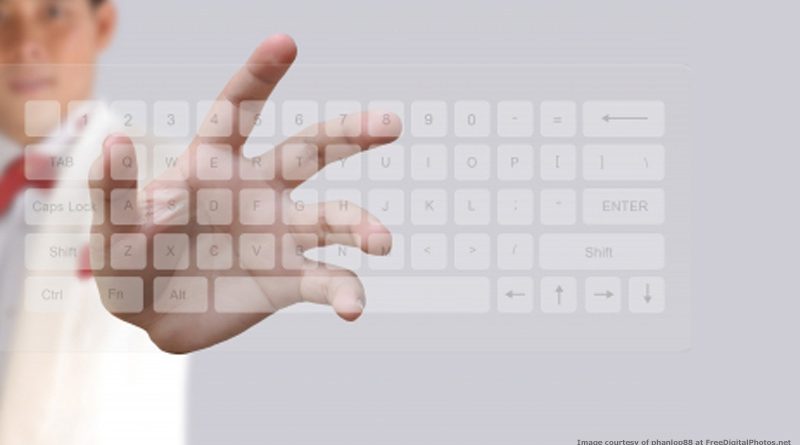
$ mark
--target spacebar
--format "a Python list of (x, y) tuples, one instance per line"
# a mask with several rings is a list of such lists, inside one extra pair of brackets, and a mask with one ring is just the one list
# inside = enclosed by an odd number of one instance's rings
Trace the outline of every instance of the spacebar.
[(365, 288), (367, 299), (365, 311), (369, 313), (487, 313), (490, 308), (490, 286), (489, 279), (485, 277), (447, 276), (367, 276), (361, 278)]

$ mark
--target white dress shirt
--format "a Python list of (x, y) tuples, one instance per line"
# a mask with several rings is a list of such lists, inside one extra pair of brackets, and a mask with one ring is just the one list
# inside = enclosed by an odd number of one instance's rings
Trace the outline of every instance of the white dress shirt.
[[(94, 280), (78, 278), (77, 269), (63, 289), (72, 296), (68, 309), (50, 313), (37, 312), (25, 306), (24, 286), (27, 273), (25, 262), (25, 234), (37, 229), (26, 226), (24, 194), (19, 194), (8, 212), (0, 219), (0, 332), (0, 368), (5, 368), (0, 385), (0, 445), (180, 445), (185, 443), (186, 393), (188, 357), (167, 355), (156, 348), (143, 330), (115, 318), (104, 309)], [(102, 141), (116, 126), (107, 109), (101, 106), (92, 116), (90, 125), (74, 140), (75, 134), (56, 133), (41, 146), (39, 151), (50, 154), (67, 147), (78, 165), (88, 165), (101, 153)], [(4, 139), (0, 144), (0, 166), (5, 167), (23, 152)], [(65, 190), (58, 185), (44, 192), (63, 199)]]
[[(18, 253), (24, 251), (24, 237), (27, 232), (27, 227), (24, 221), (22, 197), (18, 196), (4, 215), (0, 215), (0, 382), (5, 368), (6, 351), (10, 346), (10, 340), (14, 325), (14, 321), (22, 289), (22, 280), (24, 264), (20, 261)], [(22, 150), (10, 140), (0, 135), (0, 172), (4, 172), (6, 168), (22, 154)], [(0, 386), (0, 394), (3, 390)]]
[[(5, 357), (8, 351), (22, 294), (25, 275), (24, 256), (25, 249), (24, 242), (25, 237), (32, 229), (25, 223), (24, 206), (24, 190), (21, 190), (4, 215), (0, 215), (0, 379), (2, 379), (5, 366)], [(0, 176), (9, 165), (17, 160), (24, 152), (24, 147), (20, 147), (17, 143), (0, 134)], [(60, 129), (38, 144), (45, 152), (51, 153), (63, 150), (70, 145), (63, 143), (76, 135), (66, 130)], [(0, 396), (2, 393), (2, 386), (0, 386)]]

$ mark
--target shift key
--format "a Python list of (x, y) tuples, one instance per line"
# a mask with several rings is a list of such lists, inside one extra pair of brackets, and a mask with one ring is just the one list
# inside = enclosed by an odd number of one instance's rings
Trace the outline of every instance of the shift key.
[(594, 234), (545, 234), (540, 237), (539, 252), (540, 267), (544, 270), (658, 270), (663, 269), (665, 261), (665, 241), (662, 234), (640, 233), (622, 234), (616, 233)]

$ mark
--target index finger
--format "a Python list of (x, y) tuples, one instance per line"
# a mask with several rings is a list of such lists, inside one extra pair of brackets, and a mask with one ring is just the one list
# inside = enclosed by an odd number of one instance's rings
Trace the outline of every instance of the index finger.
[[(237, 149), (245, 143), (255, 124), (255, 118), (274, 89), (294, 61), (297, 53), (297, 48), (292, 38), (282, 33), (270, 37), (259, 45), (245, 64), (234, 75), (226, 85), (214, 103), (199, 128), (197, 135), (190, 146), (190, 151), (201, 144), (218, 144), (230, 146)], [(218, 128), (225, 128), (224, 134), (219, 134)], [(240, 126), (240, 121), (244, 115), (245, 123)], [(253, 119), (245, 118), (252, 113)], [(246, 109), (240, 111), (244, 104)]]

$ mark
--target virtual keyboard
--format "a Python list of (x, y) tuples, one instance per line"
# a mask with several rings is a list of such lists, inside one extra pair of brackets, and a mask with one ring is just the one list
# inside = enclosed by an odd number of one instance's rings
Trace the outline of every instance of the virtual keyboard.
[[(236, 313), (261, 308), (241, 304), (240, 290), (255, 276), (290, 270), (298, 255), (356, 271), (368, 291), (365, 315), (355, 326), (338, 325), (329, 307), (301, 304), (289, 308), (225, 347), (253, 349), (301, 349), (678, 350), (689, 346), (689, 177), (688, 72), (677, 66), (310, 66), (296, 66), (269, 101), (232, 105), (209, 100), (234, 67), (207, 66), (100, 68), (108, 99), (62, 106), (56, 102), (32, 101), (26, 107), (30, 136), (48, 136), (52, 120), (91, 127), (92, 111), (104, 106), (115, 118), (115, 127), (131, 137), (136, 147), (136, 170), (129, 159), (112, 160), (111, 176), (121, 181), (137, 178), (141, 185), (159, 177), (166, 182), (154, 192), (186, 199), (192, 204), (160, 219), (170, 229), (149, 242), (142, 234), (115, 233), (101, 266), (116, 273), (98, 280), (113, 280), (113, 294), (104, 295), (120, 313), (142, 311), (145, 286), (155, 286), (156, 294), (191, 300), (176, 307), (167, 298), (155, 302), (155, 311)], [(60, 193), (27, 190), (24, 215), (33, 232), (26, 238), (26, 308), (34, 313), (69, 310), (66, 281), (90, 236), (76, 228), (90, 220), (100, 223), (105, 216), (121, 228), (139, 223), (125, 202), (126, 189), (113, 190), (108, 209), (92, 209), (88, 195), (104, 193), (85, 186), (90, 167), (62, 152), (27, 146), (30, 180), (62, 180)], [(344, 143), (325, 152), (335, 160), (294, 191), (282, 193), (260, 186), (278, 175), (266, 160), (276, 144), (319, 121), (348, 118), (367, 110), (381, 110), (373, 119), (404, 122), (400, 140), (347, 157), (361, 150)], [(393, 231), (392, 249), (386, 256), (367, 256), (357, 248), (340, 245), (285, 251), (267, 228), (287, 217), (267, 203), (289, 201), (296, 212), (317, 212), (317, 202), (334, 202), (345, 215), (352, 204), (365, 208)], [(195, 133), (213, 142), (201, 145), (180, 178), (200, 184), (195, 195), (169, 187), (169, 173)], [(288, 162), (318, 162), (319, 147), (302, 146)], [(251, 134), (244, 148), (217, 142), (237, 133)], [(214, 280), (199, 276), (168, 277), (185, 270), (214, 271)], [(148, 268), (164, 272), (164, 277), (146, 283), (137, 273)], [(201, 232), (194, 241), (180, 231), (189, 224)], [(292, 339), (288, 342), (264, 342), (264, 335)], [(237, 227), (239, 235), (226, 234), (225, 227)], [(380, 136), (380, 122), (368, 127)], [(49, 168), (40, 168), (44, 152)]]

